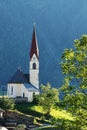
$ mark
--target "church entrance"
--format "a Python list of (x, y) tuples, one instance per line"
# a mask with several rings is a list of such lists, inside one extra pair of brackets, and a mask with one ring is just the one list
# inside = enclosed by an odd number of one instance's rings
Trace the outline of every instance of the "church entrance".
[(25, 93), (23, 93), (23, 99), (25, 97)]

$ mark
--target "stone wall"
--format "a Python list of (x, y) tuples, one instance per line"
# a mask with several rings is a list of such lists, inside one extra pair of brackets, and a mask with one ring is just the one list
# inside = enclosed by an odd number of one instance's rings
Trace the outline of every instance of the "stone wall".
[(18, 124), (27, 124), (25, 125), (33, 124), (33, 122), (34, 118), (32, 116), (26, 115), (16, 112), (11, 111), (7, 111), (6, 114), (6, 120), (9, 120), (7, 121), (11, 120), (15, 120), (17, 123)]

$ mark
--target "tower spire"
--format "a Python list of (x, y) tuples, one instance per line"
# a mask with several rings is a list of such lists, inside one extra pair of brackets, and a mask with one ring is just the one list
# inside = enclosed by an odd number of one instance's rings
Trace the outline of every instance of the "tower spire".
[(30, 80), (30, 83), (36, 87), (38, 90), (39, 88), (39, 52), (37, 40), (36, 33), (36, 28), (34, 23), (33, 30), (32, 41), (31, 45), (30, 56), (30, 67), (29, 65), (30, 69), (29, 68), (30, 72), (30, 78), (29, 76)]
[(39, 53), (37, 40), (36, 31), (36, 24), (34, 22), (33, 31), (32, 40), (30, 52), (30, 61), (32, 57), (34, 55), (34, 53), (39, 60)]

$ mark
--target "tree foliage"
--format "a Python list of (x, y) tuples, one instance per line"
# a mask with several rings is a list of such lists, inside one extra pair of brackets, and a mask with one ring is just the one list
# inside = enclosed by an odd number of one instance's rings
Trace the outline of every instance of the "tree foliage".
[(76, 130), (85, 130), (87, 129), (86, 125), (87, 127), (87, 35), (83, 35), (81, 38), (74, 41), (74, 48), (72, 49), (65, 49), (63, 55), (62, 54), (61, 68), (64, 75), (64, 79), (63, 84), (61, 88), (61, 90), (63, 93), (63, 100), (61, 100), (61, 103), (62, 107), (71, 112), (75, 117), (74, 130), (76, 127)]
[(4, 98), (0, 98), (0, 108), (3, 108), (5, 110), (9, 109), (13, 109), (15, 104), (14, 105), (14, 101), (12, 99), (5, 97)]
[(42, 107), (45, 113), (49, 115), (51, 111), (51, 110), (54, 106), (55, 104), (58, 100), (58, 90), (55, 88), (51, 88), (51, 86), (49, 83), (45, 86), (46, 85), (41, 85), (41, 93), (39, 97), (39, 103)]

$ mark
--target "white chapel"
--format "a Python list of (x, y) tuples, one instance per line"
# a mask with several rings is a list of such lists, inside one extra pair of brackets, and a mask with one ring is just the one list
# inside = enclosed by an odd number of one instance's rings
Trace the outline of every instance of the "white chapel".
[(7, 87), (7, 96), (10, 98), (23, 97), (27, 97), (29, 102), (32, 102), (33, 100), (33, 95), (35, 94), (39, 94), (39, 52), (36, 33), (35, 25), (33, 28), (32, 42), (31, 45), (30, 54), (29, 69), (29, 74), (27, 74), (23, 73), (21, 69), (17, 69), (16, 73), (14, 74), (8, 82)]

